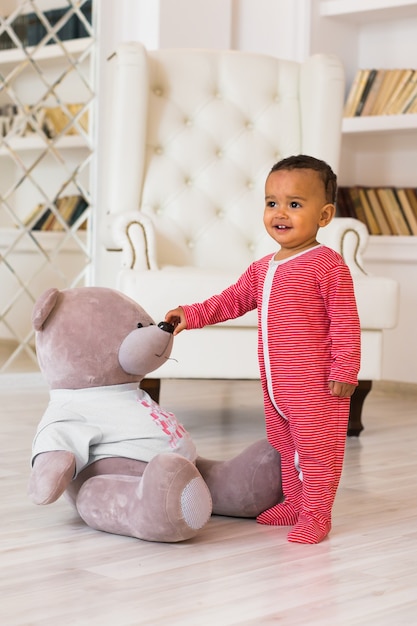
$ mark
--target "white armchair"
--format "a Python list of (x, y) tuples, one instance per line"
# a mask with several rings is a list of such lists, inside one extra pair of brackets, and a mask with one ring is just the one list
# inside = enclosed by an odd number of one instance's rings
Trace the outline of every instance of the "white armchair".
[[(121, 262), (117, 288), (139, 302), (159, 322), (168, 310), (179, 304), (198, 301), (218, 292), (233, 282), (253, 260), (272, 251), (275, 245), (265, 232), (262, 219), (265, 177), (275, 162), (291, 154), (305, 153), (324, 159), (337, 171), (339, 157), (344, 89), (344, 75), (341, 63), (332, 55), (314, 55), (302, 64), (262, 55), (239, 52), (180, 49), (148, 51), (138, 42), (121, 45), (112, 59), (114, 97), (111, 132), (107, 145), (110, 161), (107, 184), (108, 218), (107, 246), (121, 250)], [(361, 266), (361, 255), (368, 238), (365, 226), (355, 220), (337, 218), (319, 234), (321, 239), (344, 255), (354, 274), (363, 331), (363, 358), (360, 377), (366, 382), (353, 403), (356, 414), (350, 426), (350, 434), (359, 434), (361, 405), (373, 379), (381, 378), (382, 330), (394, 325), (396, 317), (396, 284), (389, 280), (366, 277)], [(258, 379), (256, 311), (237, 320), (180, 335), (175, 342), (172, 357), (157, 373), (162, 378)]]

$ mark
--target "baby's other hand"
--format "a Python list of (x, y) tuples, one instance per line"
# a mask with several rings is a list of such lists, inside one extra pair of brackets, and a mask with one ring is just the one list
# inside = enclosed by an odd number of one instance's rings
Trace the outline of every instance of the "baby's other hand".
[(176, 307), (178, 308), (168, 311), (165, 317), (165, 321), (173, 325), (174, 327), (174, 335), (178, 334), (183, 330), (187, 328), (186, 318), (182, 307)]
[(356, 385), (341, 382), (337, 381), (329, 381), (329, 387), (331, 395), (339, 397), (351, 397), (354, 391), (355, 391)]

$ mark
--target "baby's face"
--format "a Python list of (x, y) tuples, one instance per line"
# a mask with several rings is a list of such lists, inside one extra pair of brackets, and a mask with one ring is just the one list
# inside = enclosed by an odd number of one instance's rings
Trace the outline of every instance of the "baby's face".
[(271, 173), (267, 179), (265, 189), (265, 199), (264, 222), (267, 232), (282, 247), (279, 255), (280, 259), (296, 254), (317, 244), (316, 237), (319, 227), (325, 225), (332, 219), (335, 210), (332, 204), (327, 203), (324, 185), (318, 172), (308, 169), (295, 169), (293, 170), (279, 170)]

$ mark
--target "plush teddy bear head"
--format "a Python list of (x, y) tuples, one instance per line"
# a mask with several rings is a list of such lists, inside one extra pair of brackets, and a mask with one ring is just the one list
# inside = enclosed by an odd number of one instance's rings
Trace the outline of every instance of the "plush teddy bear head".
[(61, 291), (53, 287), (43, 293), (35, 304), (32, 316), (33, 326), (36, 331), (36, 345), (38, 361), (42, 372), (51, 389), (77, 389), (126, 383), (140, 381), (147, 374), (162, 365), (170, 356), (173, 340), (173, 327), (165, 322), (156, 325), (146, 311), (134, 301), (116, 290), (100, 287), (81, 287)]

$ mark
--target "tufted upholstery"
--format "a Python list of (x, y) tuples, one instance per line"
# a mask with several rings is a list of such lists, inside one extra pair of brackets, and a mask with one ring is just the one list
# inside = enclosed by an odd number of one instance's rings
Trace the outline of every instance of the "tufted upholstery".
[[(344, 75), (339, 61), (333, 56), (315, 55), (302, 64), (260, 55), (229, 51), (163, 50), (148, 52), (138, 43), (123, 44), (113, 57), (114, 85), (114, 102), (108, 149), (111, 158), (108, 181), (108, 247), (122, 250), (118, 288), (138, 301), (159, 321), (168, 309), (182, 303), (198, 301), (218, 292), (232, 283), (253, 260), (273, 251), (275, 245), (265, 232), (262, 219), (265, 177), (276, 161), (291, 154), (306, 153), (326, 160), (337, 170), (340, 146), (340, 131), (344, 91)], [(258, 378), (256, 316), (253, 312), (242, 318), (199, 331), (183, 333), (176, 339), (172, 357), (158, 372), (161, 377), (210, 378)], [(382, 329), (394, 325), (396, 318), (396, 284), (387, 279), (365, 276), (361, 257), (368, 240), (366, 227), (355, 220), (337, 218), (319, 233), (321, 240), (342, 253), (352, 270), (359, 301), (364, 346), (361, 378), (381, 378)]]

